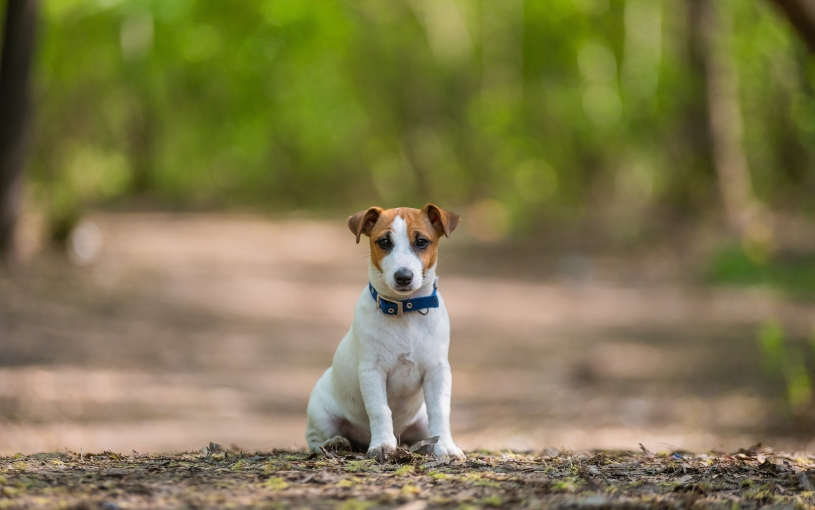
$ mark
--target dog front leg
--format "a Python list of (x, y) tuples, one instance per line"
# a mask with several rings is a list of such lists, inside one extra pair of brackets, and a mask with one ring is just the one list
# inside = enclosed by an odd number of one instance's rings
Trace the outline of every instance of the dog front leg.
[(367, 453), (368, 457), (383, 461), (387, 459), (388, 454), (396, 448), (397, 444), (393, 428), (392, 414), (388, 404), (386, 382), (386, 374), (375, 368), (360, 368), (359, 375), (360, 388), (368, 417), (371, 436), (370, 446)]
[(450, 426), (450, 410), (452, 379), (449, 364), (444, 362), (428, 370), (425, 375), (423, 387), (428, 416), (430, 435), (434, 437), (439, 436), (438, 442), (434, 445), (433, 453), (438, 456), (449, 456), (463, 461), (465, 457), (461, 449), (456, 446), (452, 438)]

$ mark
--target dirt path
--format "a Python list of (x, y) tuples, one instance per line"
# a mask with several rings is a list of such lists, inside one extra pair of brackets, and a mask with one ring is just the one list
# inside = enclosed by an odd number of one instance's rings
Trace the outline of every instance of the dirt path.
[(225, 452), (213, 445), (199, 452), (170, 455), (122, 455), (109, 452), (94, 455), (69, 453), (0, 458), (0, 508), (50, 508), (57, 507), (118, 509), (155, 507), (166, 508), (188, 508), (261, 507), (361, 509), (375, 507), (421, 510), (425, 508), (476, 508), (495, 507), (542, 508), (809, 508), (815, 507), (813, 457), (753, 449), (734, 454), (693, 455), (681, 452), (639, 453), (616, 452), (566, 453), (551, 451), (534, 453), (490, 452), (469, 453), (467, 461), (457, 462), (402, 452), (390, 462), (380, 464), (356, 454), (332, 454), (329, 458), (298, 452), (249, 453), (236, 450)]
[[(52, 451), (180, 451), (213, 441), (250, 449), (293, 448), (303, 446), (304, 410), (312, 384), (330, 363), (335, 346), (349, 326), (355, 301), (367, 282), (366, 246), (356, 245), (342, 222), (272, 221), (251, 217), (214, 215), (99, 214), (92, 217), (105, 241), (96, 263), (80, 268), (51, 253), (36, 259), (25, 276), (14, 281), (0, 279), (0, 454)], [(712, 289), (686, 283), (671, 271), (667, 256), (628, 258), (474, 244), (464, 236), (453, 236), (442, 250), (440, 287), (450, 311), (453, 328), (451, 355), (454, 379), (452, 424), (457, 441), (467, 449), (617, 448), (688, 449), (701, 452), (717, 446), (730, 451), (760, 441), (788, 450), (805, 449), (811, 439), (777, 403), (784, 395), (783, 382), (765, 377), (755, 331), (763, 321), (775, 317), (783, 321), (795, 342), (806, 343), (815, 325), (815, 306), (756, 290)]]

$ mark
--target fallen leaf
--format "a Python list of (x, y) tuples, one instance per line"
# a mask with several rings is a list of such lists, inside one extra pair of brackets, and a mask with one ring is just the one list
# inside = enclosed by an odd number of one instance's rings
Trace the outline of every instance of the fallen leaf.
[(430, 438), (421, 440), (410, 447), (409, 452), (415, 452), (424, 447), (435, 444), (439, 441), (440, 436), (435, 436)]

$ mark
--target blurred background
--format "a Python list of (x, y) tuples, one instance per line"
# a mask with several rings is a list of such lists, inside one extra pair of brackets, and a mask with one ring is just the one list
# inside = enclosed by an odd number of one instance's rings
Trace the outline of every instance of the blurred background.
[(197, 449), (211, 441), (248, 448), (303, 447), (307, 397), (351, 322), (355, 301), (367, 282), (367, 243), (356, 245), (344, 222), (348, 215), (373, 205), (421, 207), (429, 201), (462, 214), (462, 227), (441, 244), (440, 282), (452, 319), (453, 430), (463, 448), (561, 448), (736, 449), (760, 441), (778, 448), (815, 450), (815, 8), (810, 0), (362, 0), (219, 2), (169, 0), (6, 0), (0, 78), (0, 249), (6, 264), (0, 280), (0, 454), (49, 450), (142, 452)]

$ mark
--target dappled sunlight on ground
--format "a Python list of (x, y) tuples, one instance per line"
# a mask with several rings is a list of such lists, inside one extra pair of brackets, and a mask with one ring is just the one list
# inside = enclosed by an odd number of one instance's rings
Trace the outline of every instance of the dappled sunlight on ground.
[[(305, 406), (313, 383), (330, 363), (335, 347), (350, 324), (355, 302), (367, 281), (367, 243), (356, 244), (342, 221), (272, 220), (228, 215), (98, 214), (90, 218), (102, 234), (102, 249), (82, 268), (51, 252), (39, 256), (17, 280), (0, 280), (0, 454), (68, 448), (73, 451), (157, 451), (197, 449), (210, 441), (252, 448), (304, 446)], [(440, 287), (451, 315), (453, 336), (450, 356), (454, 379), (452, 423), (457, 441), (465, 448), (637, 448), (640, 442), (652, 449), (735, 447), (762, 440), (784, 448), (805, 448), (811, 438), (797, 433), (791, 419), (778, 414), (776, 384), (763, 377), (756, 329), (763, 320), (779, 316), (794, 332), (812, 329), (815, 305), (756, 291), (704, 288), (668, 278), (636, 280), (608, 276), (636, 272), (640, 259), (559, 259), (532, 251), (500, 257), (471, 240), (454, 236), (441, 250)], [(572, 275), (593, 263), (591, 279)]]

